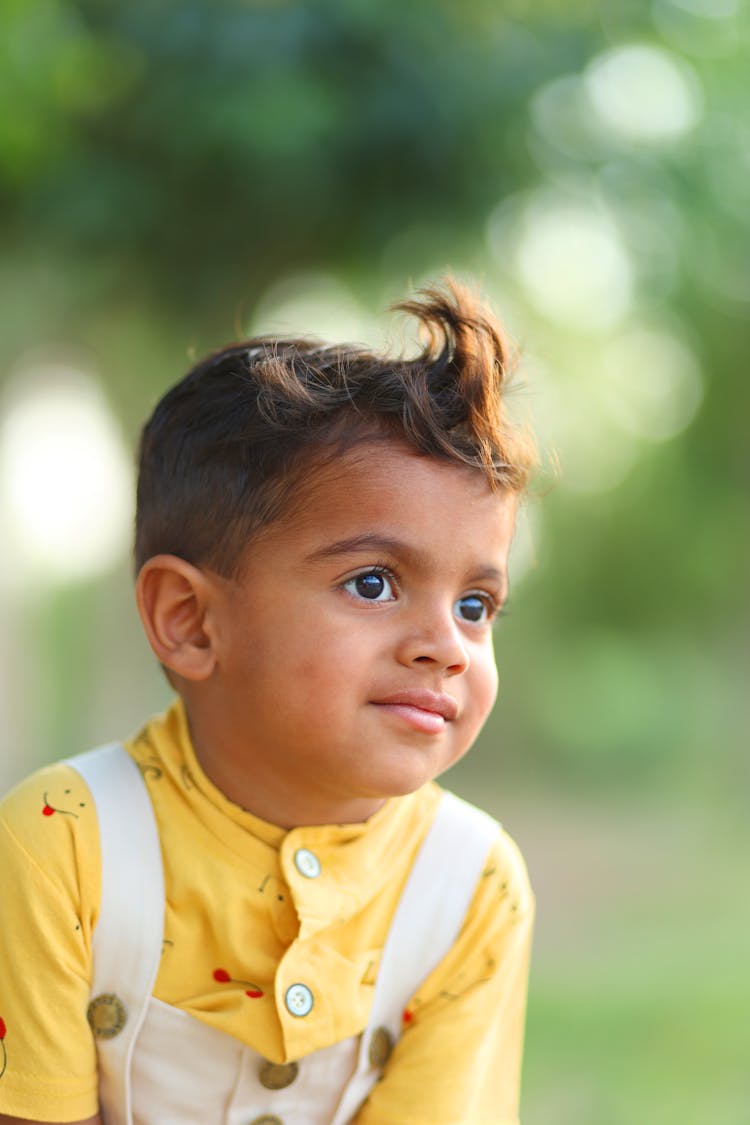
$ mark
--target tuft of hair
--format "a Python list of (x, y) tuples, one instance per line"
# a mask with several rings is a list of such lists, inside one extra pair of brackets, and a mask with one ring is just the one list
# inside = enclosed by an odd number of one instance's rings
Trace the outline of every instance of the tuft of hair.
[(440, 284), (419, 290), (416, 296), (393, 307), (416, 318), (425, 343), (416, 356), (377, 354), (359, 346), (331, 345), (312, 340), (259, 337), (227, 346), (199, 362), (159, 402), (140, 436), (135, 556), (137, 568), (156, 553), (170, 553), (228, 576), (236, 572), (250, 538), (285, 512), (313, 465), (365, 444), (400, 440), (422, 454), (453, 461), (482, 471), (491, 488), (522, 492), (538, 459), (532, 435), (510, 420), (504, 401), (516, 358), (497, 320), (474, 291), (448, 277)]
[(536, 461), (535, 445), (529, 434), (509, 420), (504, 400), (518, 357), (497, 319), (475, 291), (448, 277), (441, 286), (429, 286), (418, 291), (418, 298), (397, 303), (393, 308), (416, 317), (426, 343), (410, 372), (416, 394), (405, 415), (406, 428), (420, 447), (482, 469), (491, 485), (521, 492)]

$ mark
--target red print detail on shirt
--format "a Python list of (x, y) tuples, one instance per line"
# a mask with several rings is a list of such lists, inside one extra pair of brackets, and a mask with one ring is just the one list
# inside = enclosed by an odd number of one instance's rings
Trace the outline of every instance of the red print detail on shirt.
[(7, 1055), (4, 1041), (6, 1034), (6, 1025), (3, 1019), (0, 1017), (0, 1079), (4, 1075), (7, 1064)]
[(254, 999), (263, 997), (264, 993), (262, 989), (256, 984), (243, 980), (232, 978), (228, 972), (222, 968), (216, 968), (213, 973), (214, 980), (220, 983), (236, 983), (245, 986), (245, 994), (249, 997)]
[[(49, 817), (56, 813), (67, 816), (71, 816), (77, 819), (79, 815), (71, 810), (51, 805), (48, 799), (48, 793), (44, 792), (43, 796), (44, 802), (42, 810), (42, 815)], [(79, 808), (85, 808), (85, 802), (79, 802)], [(68, 795), (71, 791), (66, 789), (64, 794)]]

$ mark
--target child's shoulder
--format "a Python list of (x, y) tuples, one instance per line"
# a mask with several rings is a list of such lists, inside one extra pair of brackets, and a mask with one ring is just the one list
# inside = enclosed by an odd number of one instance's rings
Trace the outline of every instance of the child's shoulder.
[[(495, 821), (496, 831), (490, 834), (490, 841), (486, 861), (483, 867), (480, 884), (484, 881), (498, 884), (502, 890), (515, 893), (521, 905), (525, 905), (532, 895), (526, 864), (519, 846), (511, 835), (499, 821)], [(432, 782), (422, 790), (427, 796), (421, 813), (432, 817), (443, 794), (452, 792), (436, 782)], [(461, 803), (478, 813), (481, 818), (488, 819), (488, 814), (477, 805), (461, 797)]]
[(51, 820), (55, 817), (70, 817), (73, 821), (80, 820), (86, 810), (93, 807), (91, 796), (84, 781), (74, 768), (64, 760), (42, 767), (22, 780), (0, 799), (0, 815), (7, 824), (22, 826), (32, 821), (34, 829), (39, 829), (39, 817)]
[[(534, 900), (526, 867), (519, 847), (505, 829), (498, 825), (491, 834), (479, 875), (459, 933), (452, 947), (437, 967), (422, 984), (412, 1000), (409, 1018), (426, 1019), (429, 1011), (450, 1011), (453, 1020), (460, 1011), (472, 1009), (476, 1004), (483, 1013), (487, 1027), (507, 1002), (507, 990), (519, 990), (513, 1002), (520, 1010), (534, 920)], [(440, 884), (445, 887), (445, 872)]]
[(532, 922), (535, 906), (533, 893), (525, 861), (517, 842), (502, 825), (498, 824), (498, 828), (491, 840), (467, 918), (468, 925), (504, 933), (508, 928), (519, 922)]
[(523, 915), (533, 912), (533, 894), (525, 861), (518, 845), (512, 836), (501, 826), (488, 855), (482, 877), (503, 900), (509, 899), (511, 911)]
[[(533, 922), (535, 907), (534, 897), (525, 861), (518, 844), (502, 824), (496, 823), (495, 830), (489, 832), (487, 850), (464, 923), (464, 934), (473, 934), (476, 940), (492, 944), (495, 940), (505, 943), (509, 933), (520, 922), (527, 928)], [(432, 816), (444, 790), (438, 783), (434, 782), (426, 787), (428, 815)], [(478, 812), (480, 819), (488, 820), (486, 813), (462, 799), (462, 803)]]
[(64, 761), (37, 770), (19, 783), (0, 800), (0, 853), (3, 869), (7, 874), (10, 867), (32, 871), (39, 877), (78, 899), (82, 882), (98, 888), (99, 871), (98, 827), (94, 802), (88, 788), (79, 773)]

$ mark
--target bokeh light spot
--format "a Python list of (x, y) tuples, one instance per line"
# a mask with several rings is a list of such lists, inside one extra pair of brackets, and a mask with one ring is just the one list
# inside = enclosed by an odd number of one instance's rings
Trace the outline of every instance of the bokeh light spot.
[(630, 45), (613, 49), (597, 56), (588, 67), (584, 77), (585, 87), (593, 109), (612, 130), (628, 141), (661, 143), (681, 136), (693, 129), (702, 115), (702, 94), (698, 77), (688, 64), (669, 51), (648, 45)]
[(261, 298), (254, 312), (252, 328), (253, 333), (286, 334), (309, 336), (327, 340), (370, 343), (381, 335), (377, 322), (357, 301), (349, 289), (333, 275), (321, 272), (306, 272), (288, 276), (273, 284)]
[(631, 301), (633, 282), (630, 260), (617, 228), (608, 213), (593, 200), (581, 201), (542, 197), (531, 202), (524, 215), (517, 251), (517, 268), (519, 277), (530, 300), (541, 313), (564, 326), (585, 331), (607, 330), (617, 324), (627, 312)]
[(133, 483), (130, 462), (113, 419), (95, 380), (69, 365), (48, 363), (20, 369), (10, 386), (0, 430), (0, 486), (7, 533), (21, 565), (15, 568), (29, 580), (66, 581), (93, 576), (114, 564), (127, 551), (133, 510)]
[(659, 329), (635, 328), (609, 342), (602, 359), (602, 390), (613, 419), (624, 428), (646, 440), (659, 441), (670, 439), (685, 429), (695, 415), (702, 400), (702, 379), (698, 363), (688, 346), (674, 334)]

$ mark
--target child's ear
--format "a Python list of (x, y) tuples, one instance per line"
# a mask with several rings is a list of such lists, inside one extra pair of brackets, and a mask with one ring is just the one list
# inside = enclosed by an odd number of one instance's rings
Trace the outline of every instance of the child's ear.
[(136, 582), (136, 597), (139, 613), (149, 642), (159, 662), (174, 673), (188, 680), (197, 681), (207, 679), (216, 665), (209, 621), (212, 591), (211, 579), (199, 568), (176, 556), (163, 554), (148, 559), (141, 569)]

